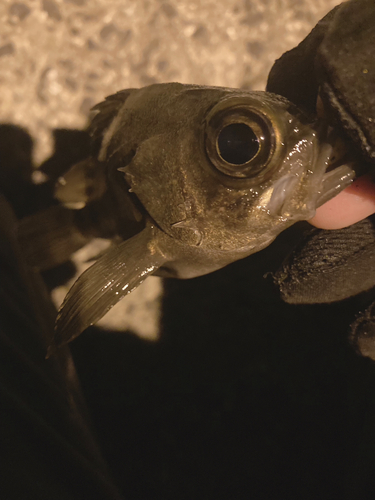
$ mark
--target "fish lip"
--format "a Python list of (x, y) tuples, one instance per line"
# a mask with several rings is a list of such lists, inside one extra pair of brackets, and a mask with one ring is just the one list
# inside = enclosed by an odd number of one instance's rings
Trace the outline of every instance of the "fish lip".
[(284, 206), (293, 194), (293, 189), (298, 182), (298, 178), (293, 174), (287, 174), (276, 181), (269, 201), (267, 204), (267, 211), (272, 215), (281, 215), (283, 210)]
[[(298, 213), (295, 220), (310, 218), (318, 207), (338, 194), (344, 189), (350, 185), (357, 174), (357, 164), (352, 158), (347, 151), (343, 151), (341, 146), (341, 151), (338, 156), (336, 148), (337, 137), (325, 123), (317, 125), (315, 134), (318, 140), (319, 145), (315, 153), (316, 157), (305, 169), (305, 175), (309, 176), (306, 182), (307, 190), (311, 191), (311, 194), (306, 194), (305, 201), (305, 209)], [(273, 188), (272, 194), (267, 204), (267, 211), (274, 216), (283, 216), (285, 212), (290, 211), (289, 202), (293, 197), (299, 179), (292, 173), (288, 173), (277, 180)], [(344, 145), (341, 141), (340, 146)]]
[(318, 208), (325, 203), (337, 195), (346, 188), (351, 185), (356, 176), (356, 172), (353, 163), (343, 163), (330, 170), (325, 172), (322, 178), (321, 186), (318, 192), (316, 203), (316, 208)]
[(319, 136), (323, 138), (323, 148), (325, 144), (332, 149), (327, 159), (327, 165), (323, 175), (321, 185), (318, 194), (316, 205), (316, 209), (333, 198), (352, 183), (355, 179), (363, 173), (363, 167), (356, 154), (348, 147), (344, 138), (331, 126), (323, 120), (319, 132)]

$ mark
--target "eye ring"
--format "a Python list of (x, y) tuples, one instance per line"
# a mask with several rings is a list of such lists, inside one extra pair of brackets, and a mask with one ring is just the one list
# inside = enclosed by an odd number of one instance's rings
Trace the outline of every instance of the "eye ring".
[[(275, 157), (280, 155), (283, 144), (280, 138), (280, 129), (278, 121), (261, 101), (245, 96), (240, 98), (234, 97), (223, 100), (211, 109), (206, 118), (205, 137), (205, 148), (208, 158), (218, 175), (224, 174), (225, 178), (231, 179), (236, 182), (247, 179), (250, 184), (264, 181), (272, 174)], [(240, 133), (240, 138), (230, 138), (236, 133)], [(223, 133), (228, 136), (223, 138)], [(235, 151), (238, 145), (239, 150)]]

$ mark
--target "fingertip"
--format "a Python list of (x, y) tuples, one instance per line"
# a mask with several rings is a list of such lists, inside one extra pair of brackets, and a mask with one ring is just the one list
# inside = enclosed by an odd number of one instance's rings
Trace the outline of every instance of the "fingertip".
[(351, 185), (336, 196), (317, 209), (315, 216), (307, 222), (317, 227), (323, 229), (338, 229), (346, 227), (358, 222), (375, 213), (375, 184), (371, 175), (367, 174), (353, 181)]

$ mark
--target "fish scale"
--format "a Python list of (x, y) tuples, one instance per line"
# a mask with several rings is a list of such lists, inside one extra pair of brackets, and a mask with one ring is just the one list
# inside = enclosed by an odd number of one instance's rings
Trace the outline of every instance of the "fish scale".
[[(329, 172), (329, 182), (326, 171), (332, 149), (327, 144), (320, 125), (309, 121), (297, 108), (284, 98), (267, 92), (248, 92), (236, 89), (168, 83), (121, 91), (93, 108), (97, 113), (91, 124), (92, 156), (66, 173), (55, 191), (63, 209), (78, 207), (72, 220), (72, 235), (80, 231), (88, 238), (96, 236), (114, 239), (114, 245), (78, 278), (67, 295), (58, 315), (54, 343), (49, 352), (76, 337), (86, 328), (100, 319), (107, 311), (151, 274), (167, 277), (191, 278), (212, 272), (262, 249), (271, 243), (279, 233), (297, 221), (311, 219), (321, 197), (326, 193), (331, 197), (350, 183), (354, 174), (348, 166), (342, 165)], [(44, 242), (53, 257), (54, 248), (48, 246), (51, 240), (58, 251), (58, 240), (46, 234)]]

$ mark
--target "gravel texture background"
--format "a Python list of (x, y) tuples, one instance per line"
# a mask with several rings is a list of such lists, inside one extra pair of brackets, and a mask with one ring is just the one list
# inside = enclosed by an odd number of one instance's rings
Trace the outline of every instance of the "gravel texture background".
[[(0, 117), (1, 123), (12, 123), (26, 128), (35, 140), (34, 158), (36, 166), (52, 152), (51, 132), (53, 128), (83, 128), (87, 123), (90, 108), (109, 94), (126, 87), (138, 87), (157, 82), (177, 81), (187, 83), (247, 88), (255, 90), (264, 88), (268, 72), (276, 58), (297, 44), (325, 14), (339, 2), (332, 0), (230, 0), (219, 2), (212, 0), (170, 0), (26, 0), (22, 2), (2, 0), (0, 6)], [(107, 317), (106, 325), (122, 329), (129, 328), (148, 338), (156, 338), (158, 329), (158, 298), (161, 292), (160, 279), (152, 278), (115, 308)], [(76, 258), (83, 262), (92, 250), (88, 249)], [(66, 290), (62, 289), (55, 292), (56, 301), (61, 300)]]

